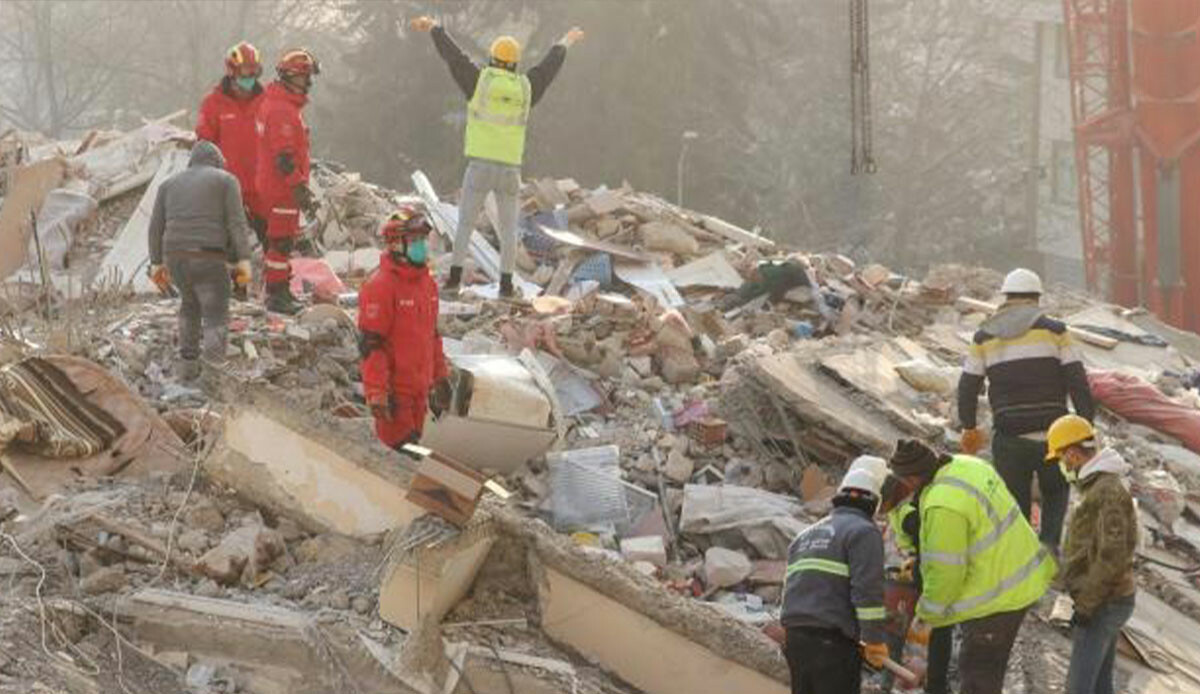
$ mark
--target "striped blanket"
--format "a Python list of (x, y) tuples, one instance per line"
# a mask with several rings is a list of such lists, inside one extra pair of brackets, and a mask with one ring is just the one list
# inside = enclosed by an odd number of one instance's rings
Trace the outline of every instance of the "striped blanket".
[(44, 359), (34, 357), (0, 368), (0, 419), (10, 418), (34, 426), (36, 430), (35, 441), (24, 444), (33, 452), (53, 458), (77, 458), (91, 456), (108, 449), (125, 431), (125, 427), (107, 412), (91, 403), (59, 369)]

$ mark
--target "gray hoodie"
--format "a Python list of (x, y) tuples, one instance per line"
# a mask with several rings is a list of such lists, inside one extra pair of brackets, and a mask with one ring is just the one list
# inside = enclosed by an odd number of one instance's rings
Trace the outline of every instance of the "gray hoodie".
[(232, 261), (249, 259), (250, 255), (245, 212), (237, 179), (224, 170), (225, 160), (217, 146), (207, 141), (198, 141), (193, 148), (187, 169), (172, 176), (162, 183), (157, 193), (149, 227), (149, 249), (151, 264), (162, 264), (164, 254), (180, 251), (214, 251), (223, 253)]

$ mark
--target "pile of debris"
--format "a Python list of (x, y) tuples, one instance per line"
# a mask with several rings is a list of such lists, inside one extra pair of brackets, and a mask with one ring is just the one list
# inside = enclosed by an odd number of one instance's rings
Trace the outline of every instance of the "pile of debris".
[[(472, 237), (464, 290), (442, 300), (439, 320), (455, 390), (450, 411), (428, 421), (421, 444), (402, 456), (375, 443), (358, 368), (355, 291), (378, 262), (374, 229), (397, 204), (416, 200), (432, 212), (443, 273), (458, 213), (419, 172), (410, 195), (379, 188), (331, 163), (314, 167), (319, 210), (307, 223), (292, 287), (311, 307), (294, 317), (266, 313), (257, 301), (234, 301), (227, 366), (193, 387), (173, 378), (176, 303), (151, 292), (144, 276), (146, 212), (159, 182), (182, 165), (188, 135), (163, 120), (127, 134), (98, 133), (78, 143), (41, 142), (26, 134), (0, 137), (0, 168), (8, 169), (0, 225), (7, 305), (0, 323), (0, 578), (13, 588), (0, 599), (0, 692), (30, 690), (261, 691), (393, 688), (403, 691), (786, 691), (784, 661), (763, 631), (777, 620), (789, 540), (823, 514), (848, 460), (862, 453), (886, 454), (899, 437), (916, 436), (955, 448), (954, 387), (973, 332), (994, 308), (999, 276), (988, 270), (943, 265), (918, 278), (841, 256), (788, 250), (768, 237), (628, 188), (584, 188), (571, 179), (533, 179), (522, 189), (519, 301), (497, 301), (499, 270), (492, 204)], [(1101, 429), (1136, 466), (1135, 485), (1145, 532), (1139, 572), (1146, 594), (1127, 630), (1121, 666), (1130, 692), (1182, 686), (1200, 670), (1194, 624), (1161, 618), (1167, 609), (1200, 619), (1200, 337), (1060, 289), (1047, 298), (1049, 311), (1069, 323), (1103, 406)], [(1007, 692), (1048, 692), (1070, 647), (1056, 625), (1062, 609), (1047, 603), (1021, 639)], [(921, 633), (913, 631), (907, 664), (921, 670)]]

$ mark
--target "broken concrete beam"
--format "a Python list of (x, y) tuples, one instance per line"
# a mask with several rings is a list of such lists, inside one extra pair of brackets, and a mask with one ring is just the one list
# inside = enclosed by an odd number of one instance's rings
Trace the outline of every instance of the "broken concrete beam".
[(219, 545), (208, 552), (199, 560), (198, 566), (201, 572), (218, 583), (225, 585), (232, 585), (240, 582), (252, 586), (260, 573), (286, 550), (281, 534), (258, 524), (240, 528), (224, 538)]
[(411, 475), (403, 466), (407, 461), (378, 443), (367, 426), (355, 420), (342, 420), (319, 413), (307, 412), (288, 400), (277, 388), (265, 387), (250, 392), (232, 395), (228, 400), (235, 403), (226, 416), (224, 436), (204, 468), (211, 477), (233, 488), (254, 503), (293, 520), (312, 532), (336, 532), (355, 537), (369, 536), (405, 526), (425, 510), (405, 500)]
[(421, 524), (415, 524), (405, 533), (398, 534), (389, 547), (390, 563), (384, 571), (379, 593), (379, 611), (382, 618), (395, 626), (412, 632), (428, 620), (436, 624), (468, 593), (495, 540), (494, 530), (489, 514), (480, 512), (462, 532), (451, 537), (442, 532), (440, 539), (425, 540), (424, 531), (437, 535), (436, 530), (425, 531)]

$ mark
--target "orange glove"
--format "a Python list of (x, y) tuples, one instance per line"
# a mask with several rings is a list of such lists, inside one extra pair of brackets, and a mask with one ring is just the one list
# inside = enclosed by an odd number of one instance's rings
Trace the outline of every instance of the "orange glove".
[(973, 429), (965, 429), (962, 433), (960, 443), (961, 450), (968, 455), (973, 455), (982, 449), (986, 441), (986, 437), (983, 431), (974, 427)]
[(251, 265), (249, 260), (241, 260), (236, 263), (233, 277), (235, 284), (241, 287), (245, 287), (249, 285), (251, 280), (252, 274)]
[(867, 663), (874, 668), (878, 669), (883, 667), (884, 661), (890, 657), (888, 646), (883, 643), (863, 643), (862, 648), (863, 656)]
[(897, 579), (905, 583), (913, 583), (915, 577), (914, 572), (916, 561), (915, 559), (909, 558), (903, 562), (897, 575)]
[(170, 290), (171, 280), (169, 272), (165, 265), (151, 265), (149, 270), (150, 279), (162, 294), (168, 294)]
[(437, 25), (433, 17), (425, 16), (420, 16), (410, 20), (410, 26), (413, 30), (421, 32), (428, 32)]
[(584, 38), (585, 33), (580, 27), (572, 27), (560, 40), (561, 45), (568, 48), (572, 47), (575, 43)]

